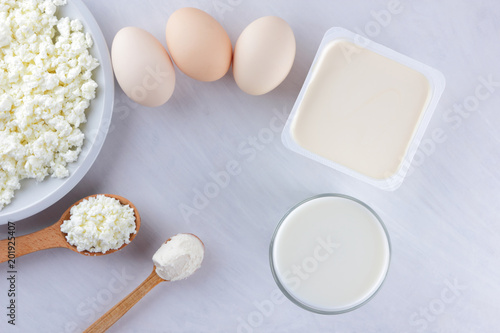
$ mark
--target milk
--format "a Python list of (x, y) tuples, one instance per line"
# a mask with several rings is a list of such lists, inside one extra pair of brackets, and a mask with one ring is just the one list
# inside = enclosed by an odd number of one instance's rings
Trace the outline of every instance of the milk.
[(363, 204), (354, 199), (341, 196), (325, 195), (309, 200), (292, 210), (284, 219), (276, 231), (271, 250), (271, 260), (275, 277), (287, 296), (317, 312), (341, 312), (349, 310), (365, 302), (378, 290), (386, 275), (389, 265), (390, 251), (389, 240), (384, 228), (372, 211)]

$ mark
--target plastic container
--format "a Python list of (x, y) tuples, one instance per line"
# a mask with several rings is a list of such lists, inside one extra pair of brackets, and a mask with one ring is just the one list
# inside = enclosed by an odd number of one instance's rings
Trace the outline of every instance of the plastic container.
[[(282, 141), (287, 148), (314, 160), (385, 190), (395, 190), (401, 185), (445, 87), (445, 78), (439, 71), (406, 56), (345, 29), (336, 27), (327, 31), (323, 38), (308, 74), (282, 133)], [(379, 110), (385, 110), (384, 106), (394, 107), (398, 111), (386, 114), (396, 118), (386, 119), (380, 118), (372, 119), (364, 118), (358, 114), (358, 122), (347, 122), (345, 128), (338, 128), (342, 121), (359, 110), (335, 108), (324, 110), (317, 114), (325, 115), (324, 120), (320, 118), (309, 121), (306, 114), (314, 114), (314, 110), (303, 111), (313, 96), (329, 96), (319, 94), (337, 94), (336, 100), (328, 101), (333, 105), (344, 98), (340, 91), (328, 91), (316, 81), (326, 77), (332, 80), (345, 80), (345, 87), (366, 87), (375, 91), (379, 89), (373, 75), (380, 75), (380, 82), (390, 79), (394, 88), (374, 95), (375, 102), (366, 96), (359, 102), (367, 104), (382, 103)], [(356, 57), (357, 53), (364, 54), (381, 59), (387, 66), (377, 70), (377, 66), (371, 66), (367, 72), (360, 70), (358, 64), (345, 66), (353, 75), (340, 76), (337, 67), (327, 64), (325, 57), (329, 56), (333, 47), (344, 47), (343, 45), (355, 45), (355, 50), (345, 49), (346, 57)], [(323, 129), (317, 131), (309, 130), (317, 141), (323, 140), (323, 136), (330, 123), (338, 127), (325, 137), (323, 150), (332, 149), (328, 154), (316, 151), (297, 139), (295, 130), (300, 126), (313, 126), (314, 122)], [(425, 84), (425, 94), (418, 95), (420, 99), (405, 98), (414, 92), (410, 83), (417, 80)], [(375, 146), (380, 142), (390, 143), (387, 147), (392, 152), (392, 143), (399, 145), (392, 154), (385, 151), (383, 145)], [(387, 136), (392, 132), (400, 134), (391, 141), (386, 138), (379, 140), (376, 133)], [(405, 127), (399, 121), (392, 121), (398, 117), (413, 117), (412, 123), (405, 120)], [(335, 157), (336, 152), (349, 156), (345, 161)], [(331, 133), (337, 133), (342, 139), (328, 140)], [(360, 167), (353, 167), (355, 163), (348, 159), (356, 160)], [(339, 133), (343, 133), (345, 129), (345, 143)], [(410, 73), (409, 77), (403, 77), (401, 73)], [(365, 171), (372, 166), (375, 171)], [(386, 67), (395, 71), (383, 71)], [(362, 112), (370, 112), (368, 108), (364, 108)], [(394, 73), (401, 70), (400, 77)], [(410, 110), (417, 110), (410, 116)], [(353, 96), (345, 98), (354, 100)], [(354, 146), (351, 151), (348, 145)], [(337, 86), (342, 87), (343, 81)], [(393, 84), (401, 82), (400, 86)], [(346, 144), (344, 148), (338, 146)], [(376, 147), (371, 150), (370, 145)], [(392, 166), (385, 169), (385, 165)], [(369, 72), (374, 67), (373, 73)]]

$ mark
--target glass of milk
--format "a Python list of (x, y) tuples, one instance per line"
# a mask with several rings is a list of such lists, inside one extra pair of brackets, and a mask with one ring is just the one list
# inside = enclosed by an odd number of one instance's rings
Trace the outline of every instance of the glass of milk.
[(386, 276), (389, 266), (391, 250), (389, 236), (385, 227), (379, 216), (366, 204), (354, 198), (339, 194), (321, 194), (308, 199), (294, 206), (280, 221), (274, 233), (270, 246), (270, 263), (273, 276), (281, 291), (294, 303), (307, 310), (322, 314), (338, 314), (353, 310), (361, 306), (371, 299), (380, 288)]

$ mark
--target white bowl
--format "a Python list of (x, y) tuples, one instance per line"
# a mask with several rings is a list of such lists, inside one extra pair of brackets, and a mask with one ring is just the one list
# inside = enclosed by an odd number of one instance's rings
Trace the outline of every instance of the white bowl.
[(109, 53), (106, 42), (99, 26), (90, 12), (81, 0), (68, 0), (68, 5), (58, 7), (57, 17), (65, 16), (74, 19), (79, 19), (82, 23), (86, 32), (90, 32), (93, 38), (94, 44), (90, 51), (93, 56), (98, 59), (100, 66), (93, 71), (93, 78), (98, 84), (96, 97), (86, 111), (87, 123), (80, 126), (85, 135), (85, 139), (82, 151), (77, 161), (68, 165), (70, 176), (62, 179), (48, 177), (43, 181), (38, 183), (32, 179), (22, 180), (21, 189), (16, 191), (12, 202), (0, 211), (0, 225), (26, 218), (39, 212), (53, 204), (65, 195), (81, 180), (91, 167), (101, 149), (108, 131), (112, 116), (114, 99), (114, 81)]

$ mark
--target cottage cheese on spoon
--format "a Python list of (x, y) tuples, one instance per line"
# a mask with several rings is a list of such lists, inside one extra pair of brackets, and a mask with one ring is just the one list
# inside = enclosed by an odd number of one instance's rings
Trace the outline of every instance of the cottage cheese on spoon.
[(85, 199), (77, 205), (73, 206), (70, 211), (70, 219), (64, 221), (61, 225), (61, 231), (66, 234), (66, 239), (70, 245), (76, 246), (78, 251), (100, 252), (105, 253), (108, 251), (118, 249), (125, 244), (129, 244), (131, 235), (136, 233), (136, 220), (133, 209), (128, 205), (123, 205), (117, 199), (103, 195), (99, 195)]

